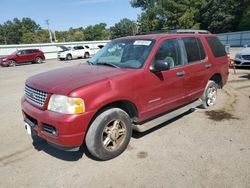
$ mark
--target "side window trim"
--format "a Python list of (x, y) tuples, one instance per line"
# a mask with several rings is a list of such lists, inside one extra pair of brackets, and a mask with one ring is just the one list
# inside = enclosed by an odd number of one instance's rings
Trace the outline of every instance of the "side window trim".
[[(203, 61), (207, 59), (207, 55), (205, 50), (204, 47), (204, 46), (201, 39), (197, 37), (198, 38), (196, 38), (199, 50), (200, 56), (200, 61)], [(203, 53), (204, 51), (205, 56), (206, 57), (202, 58), (201, 51), (201, 46), (203, 49)]]

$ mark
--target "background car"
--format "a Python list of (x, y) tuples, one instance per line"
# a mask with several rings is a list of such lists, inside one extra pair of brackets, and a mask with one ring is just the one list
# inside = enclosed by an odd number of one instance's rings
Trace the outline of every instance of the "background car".
[(41, 50), (37, 49), (25, 49), (23, 50), (18, 50), (12, 53), (11, 55), (5, 56), (0, 57), (0, 62), (1, 66), (16, 66), (17, 64), (30, 62), (33, 63), (42, 63), (45, 59), (44, 53)]
[(248, 48), (245, 48), (236, 54), (234, 60), (236, 67), (250, 67), (250, 47), (246, 47)]
[(59, 47), (63, 50), (59, 52), (58, 51), (57, 57), (58, 55), (58, 59), (63, 60), (71, 60), (77, 58), (89, 58), (91, 53), (90, 50), (90, 48), (85, 46), (77, 46), (71, 47), (61, 46)]

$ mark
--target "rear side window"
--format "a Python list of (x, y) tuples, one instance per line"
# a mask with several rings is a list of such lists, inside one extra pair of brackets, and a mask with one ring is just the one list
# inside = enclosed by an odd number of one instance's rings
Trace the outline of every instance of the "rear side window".
[(221, 43), (218, 38), (214, 37), (206, 37), (206, 39), (209, 45), (211, 50), (212, 50), (212, 52), (215, 57), (219, 57), (226, 56), (226, 52), (224, 47)]
[(182, 39), (184, 43), (187, 55), (188, 64), (189, 63), (196, 62), (201, 60), (204, 59), (205, 59), (206, 55), (204, 51), (204, 49), (201, 43), (200, 39), (197, 39), (193, 37), (189, 38), (184, 38)]

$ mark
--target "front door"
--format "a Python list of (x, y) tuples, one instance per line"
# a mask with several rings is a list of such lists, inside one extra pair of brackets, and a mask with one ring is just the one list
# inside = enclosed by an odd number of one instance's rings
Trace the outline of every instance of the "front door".
[(151, 66), (154, 66), (157, 62), (162, 61), (166, 61), (169, 65), (171, 69), (155, 73), (148, 71), (145, 75), (145, 83), (148, 87), (145, 87), (144, 97), (142, 97), (142, 101), (144, 108), (140, 118), (145, 119), (173, 109), (183, 104), (183, 98), (185, 94), (184, 85), (185, 74), (184, 69), (183, 49), (181, 47), (179, 39), (169, 39), (164, 41), (160, 45), (159, 49), (157, 51), (154, 59)]

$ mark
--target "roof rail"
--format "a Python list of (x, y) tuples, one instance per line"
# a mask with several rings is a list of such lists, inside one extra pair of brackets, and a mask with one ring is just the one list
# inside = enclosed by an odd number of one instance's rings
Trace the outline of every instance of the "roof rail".
[(137, 33), (136, 35), (140, 35), (155, 34), (159, 34), (163, 33), (170, 34), (212, 34), (208, 31), (206, 30), (202, 30), (186, 29), (177, 29), (175, 30), (160, 30), (148, 32)]
[(186, 34), (211, 34), (209, 31), (205, 30), (201, 30), (187, 29), (179, 29), (175, 30), (170, 30), (169, 33), (174, 33), (179, 34), (177, 33)]

